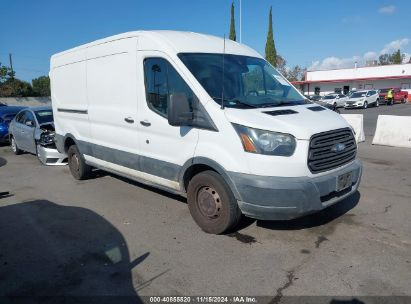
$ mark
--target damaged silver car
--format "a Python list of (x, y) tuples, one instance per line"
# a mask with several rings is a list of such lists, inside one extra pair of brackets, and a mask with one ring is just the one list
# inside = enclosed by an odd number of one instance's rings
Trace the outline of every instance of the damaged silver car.
[(19, 112), (11, 122), (9, 127), (10, 141), (11, 148), (16, 155), (20, 154), (25, 151), (37, 155), (41, 163), (45, 165), (67, 165), (67, 155), (58, 152), (56, 148), (54, 140), (55, 134), (52, 110), (50, 106), (45, 106), (43, 107), (37, 107), (27, 108)]

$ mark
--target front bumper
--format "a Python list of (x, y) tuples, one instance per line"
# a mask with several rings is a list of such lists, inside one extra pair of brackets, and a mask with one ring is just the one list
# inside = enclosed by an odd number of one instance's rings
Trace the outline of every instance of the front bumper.
[[(287, 220), (296, 218), (319, 211), (338, 202), (351, 195), (358, 189), (362, 173), (362, 165), (359, 159), (355, 159), (351, 164), (331, 173), (315, 177), (276, 177), (260, 176), (237, 173), (229, 173), (231, 179), (237, 190), (238, 196), (238, 204), (243, 214), (252, 218), (267, 220)], [(337, 179), (340, 175), (352, 171), (352, 186), (336, 193)]]
[(45, 165), (54, 166), (63, 165), (67, 165), (67, 155), (58, 152), (57, 149), (49, 148), (38, 145), (40, 146), (37, 147), (38, 151), (38, 155), (41, 162)]
[(352, 104), (346, 104), (345, 103), (344, 108), (348, 109), (349, 108), (358, 108), (363, 107), (363, 103), (359, 104), (356, 103)]

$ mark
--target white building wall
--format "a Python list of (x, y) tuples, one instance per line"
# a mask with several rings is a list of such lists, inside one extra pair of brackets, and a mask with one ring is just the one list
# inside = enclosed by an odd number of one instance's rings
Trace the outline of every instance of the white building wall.
[(337, 82), (313, 83), (305, 84), (300, 87), (297, 84), (297, 88), (301, 88), (304, 94), (309, 95), (313, 95), (315, 92), (315, 88), (318, 87), (320, 88), (320, 95), (325, 95), (330, 93), (334, 93), (337, 88), (343, 90), (345, 86), (349, 86), (349, 90), (356, 89), (356, 90), (369, 89), (399, 88), (404, 89), (411, 89), (411, 75), (410, 78), (395, 79), (379, 80), (364, 80), (360, 81), (352, 80), (354, 81)]
[(325, 95), (330, 93), (334, 93), (337, 88), (344, 92), (344, 86), (347, 86), (350, 91), (354, 88), (358, 90), (367, 89), (399, 88), (407, 90), (411, 90), (411, 64), (402, 64), (398, 65), (377, 66), (345, 69), (341, 69), (321, 71), (308, 71), (305, 80), (306, 83), (296, 86), (305, 94), (311, 95), (315, 93), (315, 89), (317, 86), (320, 90), (320, 95)]
[(399, 65), (392, 65), (380, 66), (366, 67), (346, 69), (326, 70), (322, 71), (308, 71), (306, 75), (306, 81), (313, 81), (311, 82), (320, 81), (349, 79), (377, 78), (382, 77), (386, 78), (404, 76), (411, 76), (411, 64), (403, 64)]

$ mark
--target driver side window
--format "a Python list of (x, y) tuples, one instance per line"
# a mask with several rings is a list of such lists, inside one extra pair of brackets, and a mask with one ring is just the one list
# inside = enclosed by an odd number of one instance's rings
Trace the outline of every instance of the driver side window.
[(27, 112), (25, 111), (18, 113), (15, 120), (16, 120), (16, 122), (20, 123), (24, 123), (24, 114)]
[(24, 124), (27, 125), (29, 124), (27, 123), (31, 123), (31, 125), (29, 126), (34, 127), (35, 125), (35, 120), (34, 116), (30, 111), (26, 111), (24, 117)]
[(171, 95), (185, 95), (191, 106), (192, 106), (193, 101), (196, 97), (191, 89), (168, 61), (162, 58), (147, 58), (144, 62), (145, 83), (146, 93), (146, 100), (150, 109), (162, 116), (167, 118), (167, 103)]

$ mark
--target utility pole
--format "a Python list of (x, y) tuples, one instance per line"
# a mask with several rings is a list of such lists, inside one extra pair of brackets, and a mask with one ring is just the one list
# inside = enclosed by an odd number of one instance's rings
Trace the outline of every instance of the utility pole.
[(11, 78), (14, 78), (14, 73), (12, 59), (12, 55), (13, 54), (9, 53), (9, 61), (11, 72)]
[(242, 0), (240, 0), (240, 43), (242, 43)]

